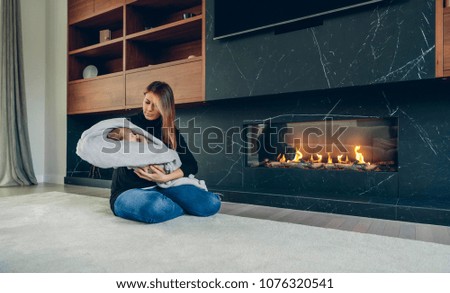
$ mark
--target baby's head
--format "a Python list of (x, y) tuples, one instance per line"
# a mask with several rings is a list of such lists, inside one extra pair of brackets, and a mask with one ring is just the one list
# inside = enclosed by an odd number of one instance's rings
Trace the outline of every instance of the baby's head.
[(146, 138), (144, 136), (137, 134), (135, 134), (132, 130), (128, 128), (123, 127), (121, 128), (116, 128), (111, 131), (107, 134), (107, 137), (114, 140), (120, 141), (125, 140), (123, 141), (142, 142), (147, 142)]

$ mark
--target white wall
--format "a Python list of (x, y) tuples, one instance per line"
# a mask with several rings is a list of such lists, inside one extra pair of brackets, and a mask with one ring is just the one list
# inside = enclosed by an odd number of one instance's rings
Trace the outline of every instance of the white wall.
[(24, 62), (24, 72), (29, 134), (33, 161), (33, 166), (38, 182), (43, 182), (45, 175), (45, 122), (46, 86), (46, 0), (21, 0), (22, 33)]
[(66, 63), (67, 1), (61, 0), (21, 0), (22, 14), (22, 29), (24, 49), (24, 65), (27, 102), (28, 122), (34, 169), (39, 182), (63, 183), (66, 167)]
[[(66, 171), (66, 156), (67, 120), (66, 116), (67, 78), (67, 0), (47, 0), (46, 19), (47, 47), (46, 45), (46, 83), (45, 122), (45, 136), (46, 140), (45, 151), (45, 173), (44, 181), (47, 182), (63, 184)], [(32, 2), (36, 0), (27, 0)]]

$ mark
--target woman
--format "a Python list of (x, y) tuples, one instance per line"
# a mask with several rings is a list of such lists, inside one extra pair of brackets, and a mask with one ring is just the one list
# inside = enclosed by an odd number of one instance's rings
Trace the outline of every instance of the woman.
[[(110, 200), (111, 208), (115, 215), (127, 219), (148, 223), (157, 223), (173, 219), (186, 213), (197, 216), (209, 216), (217, 213), (220, 208), (220, 197), (216, 194), (204, 190), (192, 185), (184, 185), (167, 188), (157, 187), (155, 183), (161, 183), (197, 173), (198, 169), (197, 162), (189, 150), (185, 141), (175, 126), (175, 109), (173, 91), (167, 83), (156, 81), (148, 86), (144, 95), (142, 112), (135, 116), (131, 117), (131, 122), (144, 129), (154, 136), (160, 139), (169, 147), (177, 151), (183, 166), (168, 175), (161, 169), (152, 165), (134, 170), (124, 167), (115, 169), (112, 177), (111, 196)], [(149, 189), (142, 189), (150, 186), (156, 186)]]

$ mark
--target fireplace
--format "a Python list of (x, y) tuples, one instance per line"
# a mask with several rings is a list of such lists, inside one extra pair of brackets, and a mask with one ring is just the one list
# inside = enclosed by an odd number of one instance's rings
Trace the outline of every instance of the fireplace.
[(244, 142), (245, 140), (243, 183), (244, 188), (253, 192), (290, 195), (298, 198), (303, 197), (356, 201), (379, 201), (385, 203), (394, 203), (398, 196), (398, 140), (399, 136), (398, 117), (378, 117), (341, 115), (322, 117), (312, 115), (291, 114), (260, 121), (244, 121)]
[(278, 117), (275, 122), (271, 119), (264, 121), (245, 124), (246, 134), (246, 142), (247, 148), (245, 161), (248, 168), (282, 168), (295, 169), (370, 172), (398, 172), (398, 157), (397, 153), (398, 137), (398, 119), (393, 117), (383, 118), (357, 118), (353, 119), (331, 118), (320, 120), (302, 121), (301, 117), (290, 116), (286, 118)]

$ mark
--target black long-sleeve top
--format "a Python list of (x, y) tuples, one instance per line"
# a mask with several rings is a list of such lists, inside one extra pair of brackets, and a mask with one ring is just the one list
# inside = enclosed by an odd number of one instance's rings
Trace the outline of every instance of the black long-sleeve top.
[[(135, 188), (142, 188), (156, 185), (156, 183), (140, 178), (135, 174), (133, 169), (129, 169), (126, 167), (121, 167), (113, 170), (111, 189), (110, 205), (113, 212), (114, 212), (114, 205), (115, 201), (120, 194), (127, 190)], [(190, 174), (196, 174), (198, 170), (197, 162), (188, 148), (184, 139), (180, 134), (178, 129), (176, 129), (177, 145), (176, 150), (180, 158), (182, 164), (180, 168), (186, 177)], [(142, 112), (138, 114), (130, 117), (130, 121), (136, 125), (142, 128), (157, 138), (162, 140), (162, 119), (160, 118), (156, 120), (147, 120)]]

